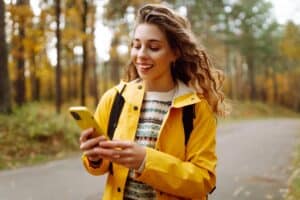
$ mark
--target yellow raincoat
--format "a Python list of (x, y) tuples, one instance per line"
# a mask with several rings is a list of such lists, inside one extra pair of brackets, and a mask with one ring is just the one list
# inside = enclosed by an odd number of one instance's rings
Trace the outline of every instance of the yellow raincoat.
[[(145, 168), (141, 174), (136, 174), (136, 180), (141, 181), (153, 187), (157, 192), (157, 200), (194, 199), (205, 200), (208, 193), (215, 187), (216, 181), (216, 173), (215, 171), (217, 160), (215, 152), (216, 139), (215, 141), (216, 125), (216, 119), (207, 101), (178, 80), (178, 89), (175, 94), (170, 110), (166, 115), (161, 127), (156, 144), (155, 149), (150, 148), (146, 148), (146, 155)], [(136, 130), (138, 125), (140, 109), (141, 109), (144, 92), (144, 86), (142, 80), (136, 80), (128, 83), (123, 93), (125, 99), (125, 103), (114, 135), (114, 139), (134, 141)], [(117, 164), (113, 164), (113, 175), (109, 173), (103, 197), (103, 200), (122, 200), (125, 184), (129, 169)], [(98, 122), (103, 133), (107, 133), (107, 127), (110, 112), (116, 92), (121, 89), (124, 83), (121, 83), (117, 86), (107, 91), (101, 99), (95, 113), (95, 117)], [(187, 145), (184, 144), (184, 132), (182, 120), (182, 109), (180, 108), (190, 104), (196, 104), (195, 109), (194, 129), (192, 131)], [(109, 161), (104, 160), (98, 169), (90, 167), (88, 159), (83, 154), (82, 158), (85, 168), (90, 174), (97, 175), (101, 175), (108, 172)]]

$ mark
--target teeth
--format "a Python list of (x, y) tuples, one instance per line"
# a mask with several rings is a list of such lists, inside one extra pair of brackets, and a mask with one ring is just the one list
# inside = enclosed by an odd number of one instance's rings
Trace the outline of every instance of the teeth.
[(152, 67), (154, 65), (150, 64), (138, 64), (138, 66), (144, 69), (147, 69)]

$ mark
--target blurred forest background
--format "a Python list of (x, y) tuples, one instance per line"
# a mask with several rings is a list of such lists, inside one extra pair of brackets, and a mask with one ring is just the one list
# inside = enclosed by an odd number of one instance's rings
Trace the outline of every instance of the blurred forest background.
[[(20, 143), (0, 156), (0, 168), (8, 160), (16, 162), (20, 158), (25, 155), (35, 158), (37, 154), (49, 153), (49, 146), (44, 150), (42, 146), (24, 145), (24, 141), (32, 140), (53, 145), (53, 155), (60, 151), (60, 140), (67, 140), (73, 149), (77, 146), (78, 129), (69, 126), (69, 120), (58, 115), (66, 105), (96, 105), (103, 92), (120, 81), (124, 67), (129, 60), (130, 38), (136, 11), (142, 5), (146, 3), (162, 3), (160, 0), (145, 1), (139, 0), (103, 0), (0, 0), (0, 112), (5, 114), (0, 115), (0, 148), (8, 147), (13, 144)], [(215, 63), (216, 67), (224, 70), (226, 74), (225, 90), (226, 96), (230, 99), (240, 101), (256, 101), (274, 105), (280, 105), (300, 113), (300, 26), (291, 21), (284, 24), (279, 24), (271, 12), (272, 4), (265, 0), (166, 0), (167, 3), (191, 21), (192, 27), (199, 40), (207, 49)], [(96, 49), (102, 46), (96, 47), (95, 37), (102, 38), (111, 38), (109, 53), (105, 58), (99, 56)], [(96, 36), (95, 30), (100, 22), (111, 32), (103, 32)], [(62, 136), (64, 132), (74, 132), (73, 137), (70, 133)], [(16, 141), (16, 135), (24, 138)], [(36, 6), (40, 10), (33, 10)]]
[[(14, 104), (20, 106), (27, 102), (38, 101), (47, 101), (55, 103), (58, 113), (63, 103), (78, 100), (78, 104), (85, 105), (88, 97), (94, 98), (95, 105), (103, 92), (114, 84), (118, 83), (121, 77), (123, 68), (128, 61), (129, 55), (130, 36), (136, 11), (146, 1), (136, 0), (119, 1), (115, 0), (105, 1), (103, 11), (100, 17), (97, 11), (98, 0), (36, 0), (40, 9), (38, 13), (34, 13), (29, 0), (1, 0), (0, 9), (1, 54), (0, 61), (0, 85), (1, 97), (0, 108), (1, 112), (10, 112)], [(277, 23), (271, 12), (272, 4), (263, 0), (241, 0), (230, 3), (225, 0), (188, 0), (184, 1), (174, 0), (169, 0), (168, 3), (191, 20), (193, 30), (212, 56), (217, 68), (225, 69), (226, 77), (225, 93), (231, 99), (243, 100), (247, 99), (283, 105), (300, 112), (300, 26), (291, 22), (281, 25)], [(98, 19), (111, 30), (112, 38), (108, 59), (99, 59), (95, 45), (95, 28)], [(159, 0), (147, 1), (159, 4)], [(48, 53), (54, 49), (55, 55)], [(109, 37), (103, 33), (102, 38)]]

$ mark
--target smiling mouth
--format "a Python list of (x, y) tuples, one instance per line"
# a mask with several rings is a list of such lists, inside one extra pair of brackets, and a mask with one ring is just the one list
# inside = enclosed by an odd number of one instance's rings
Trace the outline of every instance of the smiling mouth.
[(139, 68), (144, 70), (152, 68), (154, 65), (152, 64), (148, 64), (138, 63), (135, 65)]

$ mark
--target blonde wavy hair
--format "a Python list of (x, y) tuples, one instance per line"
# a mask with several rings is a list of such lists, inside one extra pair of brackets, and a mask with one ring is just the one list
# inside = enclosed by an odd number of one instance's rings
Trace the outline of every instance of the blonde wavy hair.
[[(177, 59), (174, 63), (170, 63), (172, 75), (174, 80), (178, 79), (182, 81), (186, 84), (194, 88), (198, 93), (202, 94), (212, 108), (213, 112), (224, 117), (225, 113), (224, 95), (221, 90), (224, 79), (224, 76), (221, 70), (217, 70), (213, 65), (204, 49), (197, 44), (197, 41), (191, 29), (189, 21), (175, 12), (171, 9), (163, 5), (155, 4), (147, 4), (138, 10), (135, 27), (136, 27), (140, 24), (151, 24), (155, 25), (166, 34), (167, 39), (170, 46), (174, 51), (180, 53)], [(136, 69), (131, 60), (127, 67), (125, 80), (130, 81), (139, 77)]]

